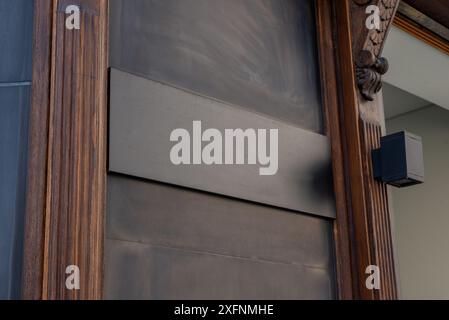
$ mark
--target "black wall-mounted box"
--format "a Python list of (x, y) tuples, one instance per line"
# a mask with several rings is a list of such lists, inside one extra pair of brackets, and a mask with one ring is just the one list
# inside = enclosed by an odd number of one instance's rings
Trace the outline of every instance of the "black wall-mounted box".
[(422, 143), (421, 137), (404, 131), (389, 135), (381, 138), (381, 149), (373, 150), (372, 155), (374, 175), (375, 179), (397, 187), (405, 187), (422, 183), (424, 182), (424, 167)]

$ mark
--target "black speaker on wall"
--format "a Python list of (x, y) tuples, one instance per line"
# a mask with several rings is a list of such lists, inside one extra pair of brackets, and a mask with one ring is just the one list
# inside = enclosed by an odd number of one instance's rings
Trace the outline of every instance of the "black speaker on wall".
[(381, 139), (381, 145), (380, 149), (373, 150), (372, 155), (374, 178), (377, 180), (399, 188), (420, 184), (424, 182), (424, 164), (423, 157), (422, 140), (419, 136), (403, 131), (383, 137)]

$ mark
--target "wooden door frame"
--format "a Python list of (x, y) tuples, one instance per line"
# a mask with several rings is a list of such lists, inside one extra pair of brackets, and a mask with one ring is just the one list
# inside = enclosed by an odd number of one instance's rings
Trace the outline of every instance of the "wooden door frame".
[[(374, 63), (384, 62), (381, 58), (382, 50), (399, 3), (395, 0), (353, 0), (337, 1), (317, 0), (317, 17), (323, 91), (323, 101), (326, 112), (327, 133), (331, 139), (332, 147), (334, 184), (337, 208), (337, 218), (334, 224), (334, 230), (338, 295), (340, 299), (365, 299), (370, 300), (398, 298), (397, 281), (394, 257), (394, 249), (387, 186), (374, 180), (372, 172), (371, 157), (371, 150), (378, 147), (383, 131), (383, 107), (381, 97), (369, 84), (378, 85), (381, 76), (374, 67)], [(382, 25), (380, 30), (370, 30), (365, 27), (367, 5), (376, 5), (380, 10)], [(366, 286), (367, 268), (372, 265), (379, 267), (381, 279), (381, 290), (369, 290)], [(362, 58), (368, 56), (373, 63), (366, 63)], [(361, 74), (369, 75), (368, 79), (356, 76)]]
[[(378, 148), (383, 131), (383, 101), (375, 89), (381, 81), (381, 75), (386, 69), (385, 60), (380, 57), (399, 4), (398, 0), (347, 0), (333, 2), (335, 23), (334, 28), (334, 41), (336, 53), (337, 84), (338, 86), (340, 130), (343, 159), (334, 157), (334, 161), (343, 161), (344, 165), (345, 186), (343, 192), (336, 188), (336, 197), (344, 195), (347, 206), (347, 229), (349, 234), (352, 286), (352, 298), (372, 300), (398, 299), (398, 287), (395, 267), (392, 228), (387, 186), (374, 180), (371, 159), (371, 150)], [(375, 5), (380, 9), (381, 23), (381, 30), (370, 30), (364, 26), (367, 18), (366, 9), (368, 5)], [(367, 271), (368, 266), (376, 266), (380, 269), (381, 290), (370, 290), (366, 287)]]
[[(32, 96), (30, 123), (28, 181), (25, 229), (25, 244), (23, 268), (22, 295), (24, 299), (101, 299), (103, 289), (103, 248), (106, 189), (107, 123), (108, 4), (108, 0), (35, 0), (35, 11), (33, 57)], [(65, 26), (65, 8), (73, 3), (81, 8), (81, 30), (67, 30)], [(65, 289), (66, 267), (76, 265), (80, 270), (80, 290), (69, 291)]]
[[(28, 182), (23, 281), (23, 299), (101, 299), (103, 295), (103, 251), (106, 192), (107, 130), (108, 0), (36, 0), (33, 57), (32, 99), (30, 127)], [(366, 101), (358, 87), (366, 88), (361, 80), (356, 78), (356, 70), (377, 76), (372, 64), (356, 66), (355, 62), (363, 50), (370, 52), (374, 60), (378, 60), (399, 0), (316, 0), (319, 53), (326, 131), (331, 140), (337, 213), (334, 228), (338, 299), (397, 299), (397, 290), (387, 192), (386, 186), (374, 181), (371, 172), (370, 150), (378, 145), (382, 131), (379, 111), (382, 103), (376, 94), (373, 101)], [(382, 30), (374, 34), (364, 27), (365, 9), (367, 4), (377, 4), (381, 9), (383, 21)], [(77, 4), (82, 8), (83, 24), (80, 31), (69, 31), (65, 29), (64, 5)], [(81, 290), (69, 291), (65, 289), (66, 268), (69, 264), (80, 266)], [(378, 265), (381, 271), (381, 291), (367, 291), (365, 269), (370, 265)]]

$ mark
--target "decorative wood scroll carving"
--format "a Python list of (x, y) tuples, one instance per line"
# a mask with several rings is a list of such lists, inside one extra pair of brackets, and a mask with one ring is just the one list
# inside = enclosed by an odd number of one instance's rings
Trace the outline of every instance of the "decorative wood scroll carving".
[(364, 49), (369, 51), (373, 53), (377, 58), (381, 53), (386, 37), (391, 23), (392, 23), (394, 15), (396, 11), (399, 0), (380, 0), (377, 5), (380, 10), (380, 29), (375, 29), (369, 30), (367, 38), (365, 42)]
[[(382, 86), (381, 76), (388, 71), (388, 61), (384, 58), (380, 57), (386, 37), (399, 3), (399, 0), (380, 0), (376, 1), (352, 0), (363, 9), (368, 5), (375, 5), (379, 8), (380, 22), (379, 28), (375, 28), (371, 30), (366, 28), (366, 35), (363, 36), (364, 40), (362, 47), (354, 46), (358, 51), (355, 52), (356, 62), (356, 69), (357, 83), (361, 94), (363, 98), (369, 101), (373, 101), (377, 93), (381, 90)], [(365, 11), (360, 12), (360, 8), (356, 14), (367, 16)], [(363, 28), (364, 24), (358, 26)], [(358, 19), (359, 23), (363, 22)]]
[(358, 58), (356, 65), (356, 74), (357, 84), (362, 95), (366, 100), (373, 101), (377, 93), (381, 90), (382, 86), (382, 81), (381, 76), (387, 72), (389, 67), (388, 62), (386, 58), (378, 58), (370, 51), (366, 50), (362, 50)]
[[(374, 180), (371, 163), (371, 150), (378, 146), (383, 130), (382, 99), (374, 99), (381, 86), (381, 77), (388, 69), (388, 62), (380, 56), (399, 1), (373, 0), (369, 1), (355, 0), (335, 1), (337, 48), (339, 60), (339, 82), (342, 86), (340, 99), (343, 106), (342, 118), (344, 137), (346, 177), (346, 190), (349, 199), (350, 233), (350, 240), (353, 247), (351, 251), (351, 259), (353, 275), (353, 296), (358, 300), (398, 299), (397, 282), (395, 267), (391, 217), (386, 186)], [(369, 30), (366, 26), (367, 13), (366, 9), (369, 4), (379, 6), (382, 23), (380, 30)], [(370, 290), (366, 288), (366, 268), (371, 265), (379, 266), (381, 285), (380, 290)]]

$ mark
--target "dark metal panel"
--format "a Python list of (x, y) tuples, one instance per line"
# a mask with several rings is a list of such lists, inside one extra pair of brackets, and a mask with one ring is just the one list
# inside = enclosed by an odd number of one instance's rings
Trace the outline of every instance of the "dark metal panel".
[(107, 237), (114, 239), (145, 243), (157, 246), (169, 246), (188, 250), (230, 255), (249, 258), (254, 257), (263, 260), (287, 263), (303, 264), (320, 268), (330, 268), (332, 252), (332, 223), (328, 220), (238, 200), (157, 183), (110, 175), (108, 179), (108, 204)]
[[(165, 182), (281, 207), (307, 213), (335, 218), (335, 207), (332, 183), (330, 143), (327, 137), (252, 113), (245, 110), (169, 86), (112, 69), (111, 73), (110, 120), (110, 155), (109, 162), (111, 171)], [(216, 128), (222, 132), (226, 129), (246, 128), (279, 130), (279, 172), (272, 176), (259, 176), (259, 165), (189, 165), (176, 166), (170, 162), (170, 151), (174, 143), (170, 142), (170, 134), (174, 129), (183, 128), (192, 131), (192, 121), (201, 120), (204, 128)]]
[(105, 298), (118, 299), (311, 299), (334, 299), (334, 277), (331, 221), (228, 198), (126, 177), (110, 175), (108, 179), (108, 214), (105, 265)]
[(200, 252), (122, 241), (106, 240), (106, 254), (105, 297), (109, 299), (142, 299), (221, 300), (244, 300), (289, 299), (293, 300), (306, 299), (335, 299), (332, 277), (329, 270), (299, 265), (282, 263)]
[(314, 0), (249, 0), (111, 0), (110, 38), (111, 48), (111, 66), (126, 71), (159, 81), (165, 82), (240, 106), (316, 132), (322, 132), (323, 128), (316, 43)]
[(0, 0), (0, 83), (11, 82), (31, 81), (31, 67), (33, 16), (33, 12), (34, 0)]
[(29, 86), (17, 86), (13, 87), (0, 87), (0, 299), (19, 298), (22, 247), (23, 237), (23, 219), (25, 199), (27, 155), (26, 150), (28, 135), (29, 96), (30, 92)]

